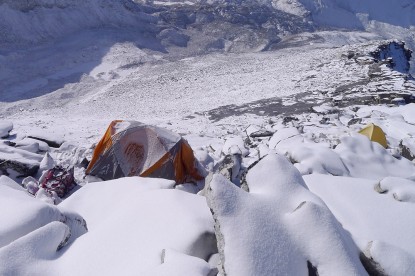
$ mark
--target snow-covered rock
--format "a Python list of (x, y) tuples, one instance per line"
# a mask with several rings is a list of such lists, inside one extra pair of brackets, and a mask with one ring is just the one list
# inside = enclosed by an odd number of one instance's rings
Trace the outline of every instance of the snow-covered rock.
[(291, 148), (298, 144), (303, 142), (304, 139), (299, 131), (296, 127), (287, 127), (289, 128), (284, 128), (280, 129), (273, 135), (269, 141), (269, 146), (271, 149), (275, 149), (283, 151), (287, 148)]
[(0, 121), (0, 138), (4, 138), (8, 137), (10, 132), (13, 128), (13, 123), (9, 121)]
[(1, 175), (0, 178), (0, 185), (4, 185), (17, 190), (24, 191), (26, 190), (20, 185), (12, 179), (4, 175)]
[(358, 250), (348, 235), (324, 203), (307, 189), (299, 172), (283, 157), (271, 153), (248, 172), (247, 179), (249, 189), (248, 193), (237, 187), (220, 175), (215, 175), (210, 185), (208, 196), (208, 202), (216, 222), (215, 228), (218, 239), (219, 252), (221, 256), (221, 263), (220, 268), (223, 275), (308, 275), (309, 263), (317, 269), (319, 275), (366, 275), (365, 271), (359, 260)]
[(23, 176), (35, 175), (39, 168), (40, 162), (42, 160), (42, 156), (28, 151), (16, 148), (0, 143), (0, 170), (3, 172), (1, 173), (6, 175), (12, 171), (14, 171)]
[(231, 137), (227, 138), (222, 149), (222, 153), (225, 155), (230, 155), (239, 154), (243, 156), (249, 155), (249, 151), (245, 145), (245, 143), (243, 137), (239, 136), (234, 136), (236, 137)]
[[(1, 221), (2, 228), (7, 225), (7, 235), (0, 235), (11, 240), (27, 234), (22, 238), (0, 250), (0, 261), (13, 259), (5, 266), (0, 266), (0, 274), (5, 275), (12, 273), (25, 274), (29, 271), (44, 275), (89, 275), (93, 274), (108, 275), (120, 274), (128, 275), (137, 273), (141, 275), (176, 275), (178, 271), (192, 271), (198, 273), (194, 275), (206, 275), (212, 269), (206, 262), (212, 254), (217, 253), (216, 242), (212, 235), (214, 231), (212, 219), (204, 197), (172, 189), (175, 183), (169, 180), (132, 177), (103, 182), (88, 183), (56, 207), (32, 198), (19, 191), (14, 192), (22, 194), (18, 197), (14, 196), (7, 201), (0, 200), (0, 204), (8, 206), (8, 218)], [(56, 223), (39, 228), (47, 223), (49, 218), (55, 214), (59, 217), (59, 210), (69, 210), (81, 214), (88, 224), (88, 232), (58, 251), (55, 250), (64, 234), (64, 226)], [(41, 214), (35, 214), (36, 208), (21, 203), (27, 200), (43, 207)], [(19, 223), (26, 225), (25, 233), (18, 233), (13, 226)], [(26, 211), (20, 216), (14, 216), (11, 206)], [(161, 256), (165, 248), (165, 263), (162, 264)], [(10, 201), (20, 199), (20, 203), (15, 203)], [(49, 244), (43, 244), (50, 238)]]
[(54, 160), (50, 155), (49, 153), (45, 153), (45, 154), (43, 158), (40, 163), (39, 168), (41, 172), (51, 169), (56, 165)]
[[(407, 275), (414, 271), (415, 247), (415, 241), (412, 234), (415, 230), (415, 224), (412, 218), (415, 206), (413, 200), (413, 189), (415, 182), (399, 178), (387, 178), (381, 181), (343, 177), (339, 177), (314, 174), (304, 176), (305, 182), (311, 191), (319, 196), (327, 205), (346, 230), (350, 232), (357, 245), (368, 257), (372, 257), (388, 275)], [(399, 197), (405, 200), (399, 201)]]
[(45, 142), (48, 146), (58, 148), (64, 143), (64, 138), (59, 134), (51, 133), (37, 132), (33, 132), (35, 133), (31, 133), (26, 137), (29, 138), (41, 141), (41, 142)]
[(380, 145), (377, 143), (372, 142), (366, 137), (362, 135), (357, 135), (354, 137), (344, 137), (341, 143), (337, 146), (335, 150), (341, 157), (344, 164), (348, 169), (351, 175), (355, 177), (378, 179), (388, 176), (410, 177), (415, 175), (415, 165), (411, 162), (405, 159), (398, 160), (394, 157)]
[(319, 144), (307, 143), (309, 144), (295, 145), (287, 150), (287, 156), (303, 174), (319, 173), (320, 174), (329, 174), (339, 176), (347, 176), (374, 179), (379, 179), (390, 176), (411, 177), (415, 176), (415, 165), (405, 158), (399, 159), (395, 157), (378, 143), (372, 142), (366, 137), (362, 135), (357, 134), (354, 136), (346, 136), (341, 138), (341, 142), (335, 149), (331, 149)]
[(31, 138), (26, 137), (22, 139), (15, 142), (16, 146), (20, 148), (28, 146), (29, 147), (35, 147), (39, 148), (40, 151), (46, 152), (50, 150), (50, 148), (46, 142), (38, 140)]
[[(0, 249), (9, 246), (14, 247), (13, 242), (16, 240), (29, 234), (33, 231), (50, 223), (56, 221), (65, 223), (70, 220), (80, 222), (69, 225), (72, 235), (71, 239), (75, 239), (78, 236), (86, 232), (85, 223), (82, 217), (75, 213), (62, 211), (56, 207), (34, 198), (24, 191), (17, 190), (6, 186), (0, 185), (0, 208), (3, 212), (0, 212)], [(7, 274), (6, 271), (14, 271), (12, 267), (2, 265), (0, 268), (1, 274)], [(47, 237), (44, 237), (43, 241), (37, 245), (40, 250), (43, 246), (47, 246)], [(23, 261), (23, 259), (16, 258), (17, 261)], [(0, 257), (1, 262), (6, 261)]]

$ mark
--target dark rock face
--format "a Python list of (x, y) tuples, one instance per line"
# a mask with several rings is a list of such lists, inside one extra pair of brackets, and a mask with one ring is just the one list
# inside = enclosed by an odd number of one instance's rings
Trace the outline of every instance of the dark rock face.
[(374, 276), (385, 276), (387, 275), (383, 270), (379, 264), (372, 258), (367, 256), (363, 253), (360, 253), (360, 260), (369, 275)]
[[(247, 1), (228, 1), (212, 5), (205, 3), (190, 5), (178, 5), (166, 7), (161, 7), (151, 15), (159, 18), (158, 26), (162, 29), (167, 28), (176, 28), (179, 33), (182, 33), (190, 36), (198, 34), (203, 34), (205, 42), (210, 45), (208, 48), (216, 51), (221, 50), (232, 52), (241, 52), (254, 49), (267, 50), (273, 48), (276, 44), (280, 42), (282, 37), (288, 34), (293, 34), (315, 30), (313, 24), (300, 17), (277, 10), (270, 6)], [(238, 44), (233, 47), (225, 47), (225, 41), (231, 44)]]
[(393, 69), (399, 72), (404, 73), (408, 73), (410, 68), (410, 64), (409, 62), (412, 56), (412, 51), (406, 48), (404, 42), (394, 41), (380, 45), (378, 49), (371, 53), (377, 62), (386, 61), (388, 66)]
[(415, 154), (407, 144), (406, 146), (406, 141), (401, 141), (399, 145), (400, 153), (403, 157), (411, 161), (415, 159)]

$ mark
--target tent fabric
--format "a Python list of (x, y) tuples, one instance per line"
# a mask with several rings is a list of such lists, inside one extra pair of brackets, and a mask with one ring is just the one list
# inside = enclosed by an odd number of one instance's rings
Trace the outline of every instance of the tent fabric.
[(374, 124), (369, 124), (361, 130), (360, 129), (359, 133), (364, 135), (368, 137), (371, 141), (376, 142), (380, 144), (385, 148), (387, 148), (387, 142), (385, 134), (382, 129), (378, 126)]
[(198, 168), (198, 162), (194, 156), (193, 151), (187, 141), (179, 135), (164, 129), (154, 126), (150, 126), (139, 122), (115, 120), (111, 123), (100, 141), (97, 145), (94, 151), (93, 156), (85, 173), (97, 176), (105, 180), (113, 179), (128, 176), (137, 176), (163, 178), (175, 180), (178, 183), (193, 182), (204, 178)]

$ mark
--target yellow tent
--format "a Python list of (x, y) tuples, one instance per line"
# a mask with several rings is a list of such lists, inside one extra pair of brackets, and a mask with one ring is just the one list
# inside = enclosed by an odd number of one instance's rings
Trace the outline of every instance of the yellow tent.
[(382, 129), (378, 126), (372, 123), (371, 123), (358, 132), (368, 137), (371, 141), (376, 142), (380, 144), (385, 148), (387, 148), (387, 143), (386, 139), (385, 134)]

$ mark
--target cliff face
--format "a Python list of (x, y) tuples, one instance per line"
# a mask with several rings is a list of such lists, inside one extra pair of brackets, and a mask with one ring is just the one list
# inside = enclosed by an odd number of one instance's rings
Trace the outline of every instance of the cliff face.
[(406, 48), (404, 42), (395, 41), (391, 41), (382, 44), (374, 51), (370, 54), (378, 61), (387, 61), (388, 66), (393, 69), (399, 72), (404, 73), (409, 73), (410, 69), (410, 63), (412, 55), (412, 51)]

